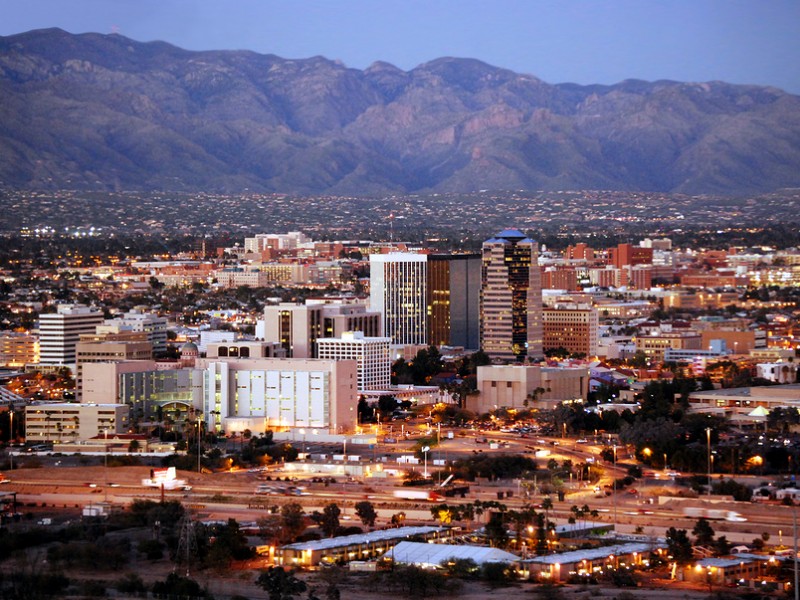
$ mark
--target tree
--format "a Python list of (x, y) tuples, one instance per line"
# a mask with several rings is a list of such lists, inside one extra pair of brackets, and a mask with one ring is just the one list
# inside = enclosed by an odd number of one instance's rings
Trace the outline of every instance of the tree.
[(689, 540), (686, 529), (677, 529), (671, 526), (666, 533), (666, 539), (668, 551), (675, 561), (679, 563), (688, 563), (693, 557), (691, 540)]
[(721, 536), (716, 539), (715, 544), (715, 550), (717, 555), (720, 556), (728, 555), (730, 552), (732, 544), (727, 540), (726, 536)]
[(153, 584), (152, 591), (154, 596), (159, 597), (179, 597), (210, 598), (208, 592), (202, 589), (199, 583), (189, 578), (183, 577), (174, 573), (169, 573), (164, 581), (158, 581)]
[(305, 530), (306, 525), (303, 507), (297, 503), (288, 503), (281, 508), (281, 512), (282, 538), (284, 542), (292, 542)]
[(323, 532), (328, 537), (333, 537), (340, 524), (339, 518), (341, 510), (336, 503), (330, 503), (323, 508), (323, 511), (318, 521), (319, 525)]
[(396, 410), (398, 406), (397, 399), (392, 395), (381, 395), (378, 399), (378, 409), (380, 413), (380, 416), (384, 418), (391, 417), (392, 413)]
[(707, 546), (713, 544), (715, 533), (709, 522), (704, 518), (702, 517), (698, 519), (692, 532), (696, 539), (695, 541), (697, 545)]
[(355, 512), (361, 521), (365, 526), (374, 527), (377, 516), (377, 513), (372, 503), (368, 501), (362, 501), (355, 504)]
[(306, 583), (298, 579), (292, 571), (286, 571), (283, 567), (275, 566), (263, 571), (256, 580), (256, 584), (258, 585), (268, 593), (269, 600), (291, 600), (298, 594), (305, 592), (308, 589)]
[(508, 534), (503, 513), (498, 512), (492, 512), (484, 529), (486, 535), (492, 547), (505, 548), (508, 543)]

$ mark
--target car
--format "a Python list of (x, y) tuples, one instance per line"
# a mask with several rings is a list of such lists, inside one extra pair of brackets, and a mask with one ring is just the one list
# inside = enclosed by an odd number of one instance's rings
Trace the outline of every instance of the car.
[(576, 440), (576, 443), (581, 444), (587, 444), (588, 442), (588, 440), (584, 438), (579, 438), (581, 439)]

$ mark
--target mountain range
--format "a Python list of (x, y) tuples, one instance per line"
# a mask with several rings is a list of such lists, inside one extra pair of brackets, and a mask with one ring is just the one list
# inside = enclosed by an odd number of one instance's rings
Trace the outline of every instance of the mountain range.
[(187, 51), (162, 42), (140, 43), (116, 34), (73, 34), (49, 28), (0, 38), (0, 186), (19, 189), (114, 189), (364, 195), (511, 190), (632, 190), (696, 194), (747, 194), (800, 186), (800, 97), (775, 88), (711, 82), (699, 83), (629, 80), (613, 85), (552, 84), (472, 59), (440, 58), (406, 71), (380, 61), (361, 71), (322, 57), (293, 60), (246, 51)]

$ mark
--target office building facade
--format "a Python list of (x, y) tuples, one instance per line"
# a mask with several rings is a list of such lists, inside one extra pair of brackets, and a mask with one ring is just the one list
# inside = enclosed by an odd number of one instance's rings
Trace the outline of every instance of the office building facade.
[(393, 344), (427, 344), (428, 320), (427, 256), (420, 254), (392, 252), (385, 254), (370, 254), (370, 308), (382, 314), (384, 336), (391, 338)]
[(39, 318), (40, 350), (40, 364), (50, 366), (74, 366), (76, 361), (76, 348), (82, 334), (94, 334), (97, 326), (103, 323), (103, 315), (101, 311), (82, 305), (59, 305), (56, 313), (41, 314)]
[(599, 317), (597, 309), (589, 305), (579, 304), (557, 304), (553, 307), (544, 308), (542, 313), (543, 329), (543, 346), (545, 350), (562, 348), (571, 354), (581, 354), (587, 357), (596, 356), (598, 349), (598, 339)]
[(429, 255), (427, 271), (427, 299), (428, 303), (427, 318), (427, 343), (436, 346), (458, 346), (469, 349), (478, 349), (480, 345), (480, 308), (481, 256), (477, 254), (461, 254), (459, 255)]
[(391, 383), (391, 364), (390, 347), (391, 339), (387, 337), (366, 337), (360, 332), (346, 332), (339, 338), (324, 338), (319, 340), (319, 359), (337, 360), (356, 360), (358, 372), (358, 391), (385, 390), (389, 388)]
[(517, 230), (509, 229), (484, 242), (482, 246), (482, 273), (480, 307), (481, 331), (481, 347), (490, 357), (508, 360), (522, 360), (526, 357), (536, 359), (543, 357), (542, 346), (542, 316), (541, 270), (538, 264), (538, 244)]

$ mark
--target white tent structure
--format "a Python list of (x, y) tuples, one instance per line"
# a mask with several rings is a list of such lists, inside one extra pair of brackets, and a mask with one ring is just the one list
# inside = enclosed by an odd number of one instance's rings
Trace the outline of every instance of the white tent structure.
[(412, 564), (425, 567), (435, 567), (450, 559), (471, 559), (478, 565), (485, 563), (499, 562), (508, 563), (516, 561), (520, 558), (511, 553), (495, 548), (465, 545), (437, 544), (403, 541), (381, 557), (385, 559), (389, 559), (399, 564)]

